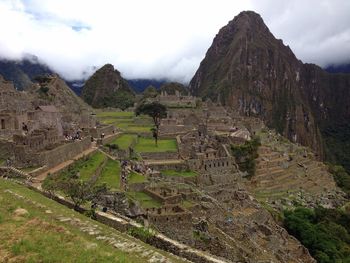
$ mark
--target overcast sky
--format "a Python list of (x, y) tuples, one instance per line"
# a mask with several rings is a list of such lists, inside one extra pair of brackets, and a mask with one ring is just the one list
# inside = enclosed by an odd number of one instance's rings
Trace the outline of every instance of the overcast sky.
[(243, 10), (252, 10), (260, 13), (273, 34), (284, 41), (303, 62), (311, 62), (323, 66), (330, 64), (338, 64), (350, 62), (350, 0), (219, 0), (213, 1), (197, 0), (67, 0), (0, 0), (0, 58), (20, 59), (24, 54), (34, 54), (53, 69), (67, 79), (72, 80), (91, 74), (93, 66), (99, 67), (107, 63), (112, 63), (127, 78), (165, 78), (185, 82), (189, 81), (194, 74), (218, 30)]

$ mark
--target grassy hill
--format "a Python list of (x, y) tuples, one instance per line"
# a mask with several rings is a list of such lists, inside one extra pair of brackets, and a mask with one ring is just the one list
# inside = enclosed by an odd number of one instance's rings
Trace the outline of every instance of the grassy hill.
[(90, 219), (18, 184), (0, 178), (0, 262), (7, 262), (128, 262), (183, 262), (181, 259), (162, 251), (156, 249), (129, 236)]

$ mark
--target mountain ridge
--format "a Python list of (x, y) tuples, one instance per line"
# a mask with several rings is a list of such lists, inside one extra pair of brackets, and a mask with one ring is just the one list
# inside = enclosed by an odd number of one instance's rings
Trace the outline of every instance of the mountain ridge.
[[(321, 158), (329, 154), (329, 146), (324, 143), (325, 123), (330, 120), (340, 111), (325, 111), (323, 105), (327, 104), (327, 108), (331, 108), (337, 98), (333, 95), (332, 103), (327, 103), (325, 94), (329, 95), (331, 87), (344, 91), (339, 96), (343, 96), (348, 86), (343, 78), (350, 80), (350, 74), (342, 77), (338, 74), (327, 73), (317, 66), (312, 64), (304, 64), (297, 58), (289, 47), (284, 45), (282, 40), (276, 39), (265, 24), (260, 15), (252, 11), (245, 11), (238, 15), (219, 31), (190, 83), (190, 91), (195, 95), (221, 102), (222, 104), (239, 110), (241, 114), (249, 116), (256, 116), (265, 121), (268, 126), (275, 129), (290, 140), (311, 147)], [(342, 105), (350, 105), (341, 98)], [(329, 84), (321, 84), (321, 79), (325, 80)], [(331, 79), (337, 84), (332, 86)]]

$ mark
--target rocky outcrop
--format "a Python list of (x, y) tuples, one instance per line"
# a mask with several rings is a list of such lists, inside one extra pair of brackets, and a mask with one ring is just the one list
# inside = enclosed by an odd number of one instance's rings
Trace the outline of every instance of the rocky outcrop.
[(125, 109), (133, 105), (134, 101), (134, 93), (126, 80), (122, 78), (122, 77), (119, 71), (114, 69), (113, 65), (107, 64), (101, 68), (94, 73), (86, 82), (82, 91), (81, 96), (85, 102), (96, 108), (110, 107), (114, 107), (118, 108)]
[(265, 123), (293, 141), (309, 146), (315, 150), (320, 156), (324, 156), (323, 135), (325, 131), (325, 125), (336, 116), (346, 117), (348, 113), (348, 99), (350, 76), (343, 74), (330, 74), (325, 72), (320, 68), (314, 65), (306, 65), (296, 58), (290, 48), (274, 37), (258, 14), (250, 11), (241, 13), (219, 31), (200, 66), (190, 83), (190, 90), (193, 94), (214, 100), (238, 110), (244, 115), (261, 117)]

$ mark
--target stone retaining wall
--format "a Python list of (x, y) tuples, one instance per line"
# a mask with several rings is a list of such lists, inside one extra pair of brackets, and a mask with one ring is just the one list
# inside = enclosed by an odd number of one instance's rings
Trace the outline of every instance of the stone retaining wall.
[(179, 155), (177, 151), (175, 152), (148, 152), (140, 153), (140, 154), (143, 159), (156, 160), (176, 159), (180, 158), (179, 157)]
[(68, 160), (72, 159), (79, 154), (86, 150), (90, 148), (91, 144), (91, 142), (90, 138), (86, 137), (80, 141), (76, 141), (71, 143), (67, 143), (52, 150), (39, 153), (37, 158), (40, 160), (43, 160), (42, 165), (46, 165), (45, 164), (49, 167), (53, 167)]

